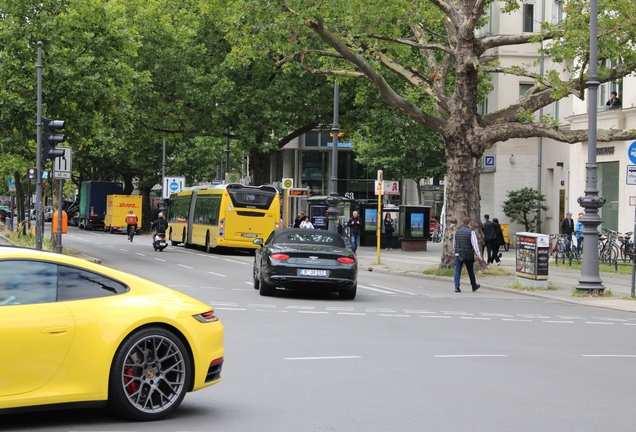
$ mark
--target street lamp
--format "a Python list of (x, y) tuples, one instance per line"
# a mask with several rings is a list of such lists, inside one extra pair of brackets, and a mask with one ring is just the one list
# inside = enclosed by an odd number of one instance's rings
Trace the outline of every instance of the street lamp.
[(577, 202), (585, 209), (585, 214), (582, 219), (585, 250), (583, 257), (581, 276), (579, 284), (575, 287), (577, 291), (592, 293), (602, 293), (605, 289), (600, 278), (599, 269), (598, 244), (598, 226), (603, 222), (598, 213), (605, 202), (605, 198), (600, 196), (597, 187), (597, 167), (596, 158), (597, 136), (597, 93), (600, 83), (597, 70), (598, 48), (597, 38), (598, 16), (598, 0), (590, 0), (590, 67), (588, 79), (586, 83), (588, 88), (588, 161), (586, 165), (586, 183), (585, 196), (577, 198)]
[(337, 186), (338, 179), (337, 175), (338, 167), (338, 140), (339, 126), (338, 122), (339, 108), (339, 86), (336, 80), (334, 87), (334, 108), (333, 125), (331, 130), (333, 135), (332, 148), (332, 155), (331, 184), (331, 189), (330, 194), (326, 201), (329, 207), (327, 211), (327, 215), (329, 222), (329, 231), (337, 232), (339, 213), (338, 205), (340, 201)]

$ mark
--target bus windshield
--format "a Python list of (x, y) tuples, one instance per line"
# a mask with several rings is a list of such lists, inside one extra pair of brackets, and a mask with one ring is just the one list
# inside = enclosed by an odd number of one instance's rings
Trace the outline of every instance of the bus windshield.
[(228, 185), (227, 190), (235, 208), (249, 208), (262, 209), (266, 210), (270, 208), (272, 201), (277, 194), (277, 190), (272, 187), (263, 186), (258, 189), (254, 188), (243, 188), (242, 185), (236, 185), (239, 187), (231, 187), (235, 185)]

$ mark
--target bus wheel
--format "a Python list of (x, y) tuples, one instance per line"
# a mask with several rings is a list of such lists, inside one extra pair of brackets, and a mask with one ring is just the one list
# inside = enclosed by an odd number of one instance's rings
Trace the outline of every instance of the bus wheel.
[(206, 240), (205, 247), (206, 253), (210, 253), (211, 249), (210, 247), (209, 232), (207, 236), (206, 235)]

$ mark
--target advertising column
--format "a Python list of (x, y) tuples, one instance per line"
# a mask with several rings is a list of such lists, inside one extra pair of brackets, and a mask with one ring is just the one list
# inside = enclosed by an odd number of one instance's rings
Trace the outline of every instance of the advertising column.
[(549, 235), (524, 232), (516, 233), (517, 244), (516, 255), (516, 270), (517, 282), (521, 285), (534, 288), (548, 288)]

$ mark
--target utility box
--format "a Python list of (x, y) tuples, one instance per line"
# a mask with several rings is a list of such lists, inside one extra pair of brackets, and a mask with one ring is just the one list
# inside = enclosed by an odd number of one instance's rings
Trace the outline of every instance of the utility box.
[(131, 209), (138, 218), (137, 227), (139, 231), (142, 227), (142, 195), (108, 195), (106, 201), (107, 201), (106, 214), (104, 220), (104, 231), (108, 231), (111, 233), (118, 230), (124, 230), (127, 228), (126, 217), (129, 213)]
[(517, 282), (521, 285), (533, 288), (548, 288), (549, 253), (549, 236), (541, 234), (524, 232), (518, 232), (516, 235), (516, 270)]
[[(57, 210), (53, 213), (52, 222), (52, 232), (55, 236), (58, 232), (58, 227), (59, 213)], [(66, 212), (67, 211), (62, 211), (62, 231), (61, 229), (62, 234), (66, 234), (67, 232), (68, 220), (68, 216)]]

